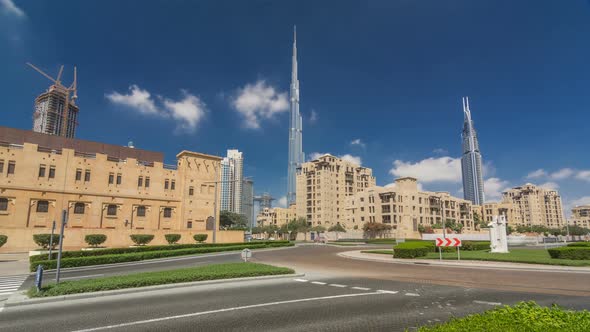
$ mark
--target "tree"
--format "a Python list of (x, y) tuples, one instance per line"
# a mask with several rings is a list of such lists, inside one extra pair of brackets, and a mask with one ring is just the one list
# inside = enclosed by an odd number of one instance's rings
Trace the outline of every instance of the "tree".
[(220, 211), (220, 220), (219, 224), (221, 229), (242, 230), (248, 230), (248, 223), (246, 215), (231, 212), (229, 211)]
[(107, 240), (107, 236), (103, 234), (89, 234), (85, 236), (85, 242), (89, 245), (93, 247), (97, 247), (101, 244), (103, 243)]
[(306, 219), (307, 218), (299, 217), (301, 218), (293, 219), (288, 222), (286, 229), (286, 230), (291, 232), (291, 238), (296, 238), (297, 233), (299, 232), (303, 232), (305, 241), (307, 241), (307, 233), (310, 229), (310, 227)]
[(203, 243), (208, 238), (208, 234), (195, 234), (193, 237), (195, 241), (199, 243)]
[[(569, 234), (572, 235), (580, 236), (582, 235), (586, 235), (590, 233), (590, 229), (584, 228), (580, 226), (576, 225), (573, 225), (568, 227), (569, 229)], [(563, 227), (565, 228), (566, 235), (567, 233), (567, 227)]]
[(506, 231), (507, 235), (509, 235), (513, 233), (514, 232), (514, 228), (510, 225), (506, 225)]
[(333, 232), (346, 232), (346, 230), (340, 223), (336, 223), (336, 224), (331, 226), (328, 230), (328, 231)]
[(378, 236), (382, 236), (385, 231), (389, 231), (393, 228), (389, 225), (381, 223), (373, 222), (368, 222), (363, 225), (364, 236), (367, 238), (375, 238)]
[(321, 233), (326, 231), (326, 228), (324, 226), (320, 225), (312, 226), (310, 230), (314, 232)]
[(474, 212), (473, 217), (474, 228), (477, 230), (480, 230), (482, 225), (485, 223), (482, 220), (480, 215), (476, 212)]

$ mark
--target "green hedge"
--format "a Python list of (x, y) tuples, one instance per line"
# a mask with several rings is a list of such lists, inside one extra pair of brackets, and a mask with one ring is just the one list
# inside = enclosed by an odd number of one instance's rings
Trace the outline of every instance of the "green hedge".
[(584, 260), (590, 260), (590, 247), (561, 247), (557, 248), (548, 249), (548, 252), (551, 258), (561, 259)]
[[(237, 243), (219, 243), (213, 244), (209, 243), (203, 244), (186, 244), (168, 245), (148, 246), (104, 249), (93, 251), (64, 251), (62, 254), (62, 258), (69, 258), (82, 257), (97, 256), (119, 254), (135, 253), (152, 251), (173, 250), (196, 248), (223, 247), (227, 246), (244, 245), (244, 242), (239, 242)], [(47, 253), (42, 255), (37, 255), (29, 257), (30, 262), (35, 262), (48, 259)], [(280, 243), (287, 243), (290, 241), (258, 241), (253, 243), (257, 244)], [(55, 251), (52, 255), (52, 259), (57, 259), (57, 254)]]
[(89, 245), (95, 247), (107, 241), (107, 236), (103, 234), (89, 234), (85, 236), (85, 242)]
[(0, 235), (0, 247), (2, 247), (7, 241), (8, 237), (5, 235)]
[(208, 236), (208, 234), (195, 234), (193, 237), (196, 242), (201, 243), (202, 243), (207, 240)]
[(434, 243), (426, 242), (405, 242), (397, 245), (393, 247), (393, 258), (413, 258), (426, 256), (429, 252), (433, 251), (434, 246), (435, 247)]
[(165, 238), (166, 240), (170, 245), (175, 244), (181, 239), (181, 234), (165, 234)]
[[(253, 249), (257, 249), (290, 246), (295, 245), (290, 243), (272, 243), (260, 244), (244, 244), (232, 246), (218, 247), (206, 247), (183, 249), (171, 250), (151, 251), (135, 253), (104, 255), (84, 257), (66, 258), (62, 258), (61, 263), (61, 268), (66, 268), (117, 263), (129, 262), (160, 258), (217, 252), (242, 250), (246, 248)], [(45, 270), (50, 269), (55, 269), (57, 265), (57, 260), (39, 260), (30, 263), (30, 271), (35, 271), (38, 265), (42, 265)]]
[(154, 235), (152, 234), (132, 234), (134, 235), (130, 235), (131, 240), (137, 245), (142, 246), (147, 244), (153, 240), (154, 239)]
[(487, 250), (491, 249), (491, 243), (488, 241), (463, 241), (462, 243), (461, 250), (470, 251)]
[(576, 243), (571, 243), (567, 244), (567, 247), (590, 247), (590, 242), (574, 242)]
[(448, 332), (471, 331), (502, 332), (551, 332), (555, 331), (580, 332), (590, 331), (590, 312), (586, 311), (575, 311), (565, 310), (555, 305), (551, 307), (542, 307), (531, 301), (532, 302), (521, 302), (514, 306), (504, 306), (478, 314), (474, 314), (461, 318), (453, 318), (448, 322), (435, 325), (422, 327), (417, 330), (419, 332)]

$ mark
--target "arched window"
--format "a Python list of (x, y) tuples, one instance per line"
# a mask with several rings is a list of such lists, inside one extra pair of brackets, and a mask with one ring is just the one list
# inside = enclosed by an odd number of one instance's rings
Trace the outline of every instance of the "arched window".
[(107, 206), (107, 215), (110, 216), (116, 216), (117, 214), (117, 205), (113, 204), (111, 204)]
[(146, 207), (144, 206), (138, 206), (137, 209), (137, 216), (140, 217), (145, 217), (146, 213)]
[(85, 203), (80, 202), (76, 202), (74, 206), (74, 214), (84, 214), (85, 212)]
[(47, 201), (38, 201), (37, 203), (37, 207), (36, 212), (40, 212), (44, 213), (48, 212), (49, 202)]
[(8, 209), (8, 199), (6, 198), (0, 198), (0, 211), (7, 211)]

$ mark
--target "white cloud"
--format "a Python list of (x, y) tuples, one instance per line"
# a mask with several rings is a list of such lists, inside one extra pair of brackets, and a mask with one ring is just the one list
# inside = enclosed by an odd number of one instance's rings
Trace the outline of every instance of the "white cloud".
[(576, 178), (579, 179), (584, 180), (590, 182), (590, 170), (582, 170), (584, 171), (580, 171), (576, 174)]
[(312, 108), (311, 113), (309, 118), (309, 122), (312, 124), (316, 124), (319, 119), (318, 113), (314, 110)]
[(205, 116), (207, 111), (206, 106), (199, 98), (185, 91), (183, 100), (177, 101), (166, 99), (164, 101), (164, 105), (171, 115), (178, 123), (178, 128), (188, 132), (193, 132), (199, 123)]
[(565, 213), (568, 217), (571, 216), (571, 209), (577, 206), (586, 205), (590, 205), (590, 196), (584, 196), (570, 201), (564, 202), (564, 207)]
[(395, 160), (393, 164), (394, 168), (390, 169), (389, 173), (397, 177), (403, 177), (408, 176), (417, 178), (420, 181), (425, 183), (438, 182), (451, 182), (456, 183), (461, 182), (462, 178), (461, 171), (461, 163), (459, 158), (453, 158), (446, 156), (448, 157), (432, 158), (425, 159), (414, 163), (399, 160)]
[(366, 146), (366, 144), (359, 138), (352, 140), (350, 143), (351, 146), (358, 146), (362, 148), (365, 148)]
[(279, 207), (283, 207), (283, 208), (287, 207), (287, 200), (286, 196), (284, 196), (280, 197), (277, 201), (277, 206)]
[(547, 173), (542, 169), (538, 169), (534, 171), (529, 173), (529, 174), (525, 177), (529, 179), (545, 177), (547, 176)]
[(447, 155), (448, 154), (448, 150), (441, 148), (436, 148), (438, 149), (434, 149), (432, 152), (435, 154), (443, 155)]
[(538, 185), (541, 187), (546, 189), (557, 190), (559, 188), (559, 184), (555, 183), (557, 182), (552, 182), (551, 181)]
[(26, 15), (24, 11), (20, 8), (16, 6), (12, 0), (0, 0), (0, 7), (2, 8), (2, 12), (3, 12), (7, 15), (12, 15), (16, 16), (20, 18), (24, 18)]
[(575, 173), (573, 169), (569, 168), (564, 168), (550, 174), (551, 179), (558, 180), (562, 180), (570, 177)]
[(362, 165), (362, 162), (361, 157), (355, 156), (353, 156), (349, 154), (346, 154), (338, 157), (341, 158), (341, 159), (357, 165)]
[(288, 111), (289, 105), (286, 91), (282, 93), (277, 92), (275, 88), (269, 85), (264, 80), (260, 80), (253, 84), (246, 84), (245, 87), (238, 89), (236, 96), (231, 102), (232, 106), (244, 117), (245, 121), (244, 126), (247, 128), (256, 129), (260, 128), (260, 122), (264, 119), (270, 119), (275, 115), (282, 112)]
[(326, 153), (313, 152), (308, 155), (310, 161), (311, 160), (315, 160), (322, 156), (326, 154)]
[(161, 102), (159, 107), (156, 103), (156, 100), (152, 97), (151, 93), (135, 85), (129, 87), (130, 92), (126, 94), (122, 94), (118, 92), (114, 92), (104, 95), (108, 100), (114, 104), (125, 106), (141, 114), (159, 116), (167, 118), (171, 118), (177, 122), (177, 129), (187, 132), (193, 132), (205, 116), (207, 112), (206, 104), (198, 97), (191, 94), (186, 91), (181, 91), (184, 95), (182, 99), (177, 101), (172, 99), (163, 97), (159, 98)]
[[(392, 183), (387, 184), (383, 187), (390, 188), (393, 190), (395, 190), (396, 186), (396, 183), (394, 182)], [(423, 185), (421, 183), (417, 183), (417, 190), (420, 191), (424, 191)]]
[(151, 96), (151, 95), (147, 90), (143, 90), (136, 85), (132, 85), (129, 87), (130, 93), (126, 94), (121, 94), (117, 92), (113, 92), (104, 96), (113, 103), (122, 105), (133, 109), (141, 113), (146, 114), (157, 114), (161, 113), (156, 106), (154, 101)]
[(491, 200), (499, 200), (502, 196), (502, 192), (506, 190), (509, 186), (509, 182), (504, 180), (498, 179), (500, 178), (489, 178), (484, 181), (484, 192), (486, 201)]

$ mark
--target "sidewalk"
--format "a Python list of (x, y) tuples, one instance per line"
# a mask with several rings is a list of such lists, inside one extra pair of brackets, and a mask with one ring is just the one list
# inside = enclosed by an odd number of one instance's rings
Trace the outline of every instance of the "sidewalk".
[(28, 253), (0, 253), (0, 276), (7, 276), (25, 274), (29, 274), (29, 258)]
[(534, 264), (503, 262), (466, 260), (460, 261), (449, 260), (421, 259), (397, 259), (393, 258), (389, 255), (383, 254), (375, 254), (365, 253), (358, 250), (338, 253), (338, 255), (345, 258), (362, 260), (379, 262), (397, 264), (437, 266), (484, 269), (493, 269), (516, 270), (529, 271), (552, 272), (563, 272), (586, 273), (590, 274), (590, 267), (579, 267), (554, 265)]

